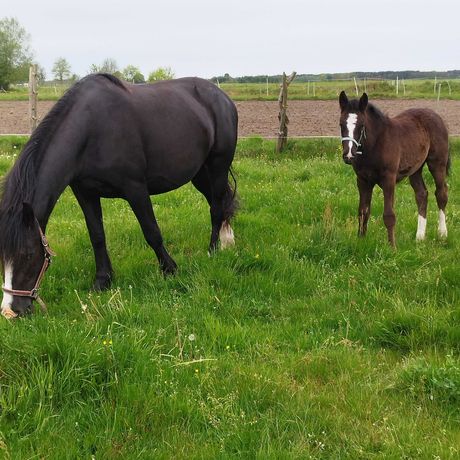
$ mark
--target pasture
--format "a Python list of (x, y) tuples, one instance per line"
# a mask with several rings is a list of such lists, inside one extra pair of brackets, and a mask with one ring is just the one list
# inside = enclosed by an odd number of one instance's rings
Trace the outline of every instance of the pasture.
[[(108, 245), (116, 276), (113, 290), (100, 294), (87, 292), (93, 280), (94, 261), (83, 217), (74, 197), (66, 190), (53, 213), (46, 233), (57, 255), (43, 283), (42, 294), (50, 313), (13, 321), (0, 320), (0, 456), (7, 458), (87, 459), (214, 458), (431, 458), (454, 459), (460, 456), (460, 288), (459, 284), (460, 258), (460, 140), (451, 139), (452, 167), (447, 215), (448, 241), (436, 239), (437, 217), (432, 176), (425, 174), (429, 195), (427, 241), (416, 244), (417, 211), (412, 190), (406, 181), (396, 188), (396, 252), (388, 247), (382, 218), (383, 194), (376, 188), (367, 238), (357, 239), (357, 192), (353, 170), (342, 162), (338, 139), (291, 141), (285, 154), (274, 156), (274, 142), (253, 138), (239, 142), (234, 167), (242, 206), (233, 224), (237, 246), (208, 258), (209, 212), (204, 199), (191, 185), (153, 199), (166, 246), (179, 265), (178, 275), (164, 279), (129, 207), (122, 200), (105, 200), (103, 204)], [(1, 138), (0, 143), (0, 176), (10, 168), (25, 138)]]
[[(460, 100), (460, 79), (441, 80), (425, 79), (399, 80), (397, 93), (395, 80), (367, 80), (357, 79), (358, 93), (367, 92), (371, 98), (398, 99), (437, 99), (438, 95), (442, 99)], [(356, 88), (353, 80), (325, 80), (306, 82), (294, 81), (289, 87), (288, 97), (292, 100), (336, 100), (340, 91), (344, 90), (350, 95), (355, 95)], [(220, 88), (236, 101), (256, 100), (277, 101), (279, 94), (279, 83), (247, 83), (220, 83)], [(70, 86), (66, 83), (52, 83), (48, 82), (39, 86), (39, 100), (58, 100)], [(0, 92), (0, 101), (11, 101), (20, 100), (25, 101), (29, 100), (28, 88), (23, 86), (17, 86), (6, 92)]]

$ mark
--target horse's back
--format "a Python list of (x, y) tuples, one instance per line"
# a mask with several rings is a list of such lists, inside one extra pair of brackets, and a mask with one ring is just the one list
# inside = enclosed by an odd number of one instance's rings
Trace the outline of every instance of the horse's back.
[(87, 116), (88, 139), (80, 176), (100, 176), (111, 170), (113, 182), (120, 182), (121, 175), (128, 181), (146, 180), (152, 193), (162, 193), (178, 187), (191, 180), (213, 151), (221, 152), (228, 160), (228, 165), (232, 163), (236, 142), (237, 118), (235, 105), (223, 92), (210, 82), (197, 78), (185, 78), (146, 85), (117, 85), (101, 79), (88, 82), (88, 90), (82, 93), (82, 99), (75, 111), (75, 117)]
[(394, 120), (408, 120), (412, 123), (415, 123), (417, 127), (425, 131), (429, 138), (431, 145), (439, 143), (444, 144), (448, 143), (448, 130), (444, 121), (440, 115), (433, 110), (426, 108), (415, 108), (413, 109), (409, 109), (403, 112), (394, 118)]

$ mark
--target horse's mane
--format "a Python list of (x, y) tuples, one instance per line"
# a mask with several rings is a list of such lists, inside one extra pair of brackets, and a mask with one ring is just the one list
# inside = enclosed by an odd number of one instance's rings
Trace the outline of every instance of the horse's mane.
[(37, 173), (51, 139), (62, 121), (72, 107), (82, 89), (89, 81), (105, 80), (121, 88), (126, 90), (125, 84), (113, 75), (101, 73), (90, 75), (80, 80), (69, 89), (57, 102), (32, 134), (9, 173), (4, 177), (0, 184), (0, 256), (5, 260), (9, 260), (23, 245), (23, 234), (20, 230), (22, 226), (22, 210), (24, 202), (31, 203), (35, 193)]
[[(367, 108), (367, 112), (371, 115), (373, 119), (381, 123), (387, 122), (388, 118), (378, 107), (371, 103), (368, 103)], [(355, 99), (349, 101), (350, 107), (352, 112), (358, 112), (359, 110), (359, 100)]]

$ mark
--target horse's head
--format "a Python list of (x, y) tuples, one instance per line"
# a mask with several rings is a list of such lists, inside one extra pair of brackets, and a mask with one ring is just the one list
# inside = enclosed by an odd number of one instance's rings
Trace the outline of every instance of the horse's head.
[(11, 251), (3, 247), (2, 261), (4, 272), (3, 297), (1, 305), (2, 314), (9, 318), (24, 315), (32, 311), (32, 302), (38, 298), (38, 287), (49, 264), (52, 255), (45, 238), (35, 217), (32, 207), (24, 202), (21, 217), (16, 225), (20, 228), (14, 229), (18, 244), (11, 242), (15, 249)]
[(341, 112), (340, 119), (341, 137), (343, 153), (343, 159), (345, 163), (350, 164), (354, 158), (362, 153), (361, 149), (362, 143), (366, 136), (365, 125), (365, 114), (368, 103), (368, 96), (364, 92), (359, 101), (355, 100), (349, 101), (344, 91), (342, 91), (339, 96), (339, 100)]

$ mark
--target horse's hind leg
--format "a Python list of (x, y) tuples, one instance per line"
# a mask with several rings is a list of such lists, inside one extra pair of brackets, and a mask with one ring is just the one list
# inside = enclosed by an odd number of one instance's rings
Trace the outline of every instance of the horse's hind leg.
[(103, 224), (100, 197), (86, 194), (73, 185), (72, 189), (84, 214), (85, 219), (94, 253), (96, 266), (96, 274), (93, 286), (93, 290), (104, 290), (110, 287), (113, 275), (113, 272), (110, 259), (107, 251), (105, 235)]
[(422, 174), (422, 167), (411, 176), (409, 178), (410, 183), (414, 191), (417, 205), (418, 207), (418, 223), (416, 237), (416, 241), (421, 241), (425, 239), (426, 230), (427, 202), (428, 192), (425, 185)]
[(427, 163), (430, 171), (434, 179), (436, 188), (435, 194), (439, 211), (438, 234), (441, 238), (447, 237), (447, 231), (445, 210), (448, 199), (448, 188), (445, 180), (447, 173), (447, 162), (443, 163), (428, 159)]
[(209, 250), (211, 253), (217, 249), (219, 240), (222, 249), (234, 245), (234, 236), (230, 221), (235, 209), (234, 193), (231, 188), (228, 181), (228, 174), (229, 168), (218, 159), (214, 159), (206, 163), (192, 180), (193, 185), (204, 195), (207, 200), (210, 207), (211, 221), (212, 226)]
[(154, 251), (158, 259), (163, 274), (172, 274), (177, 270), (177, 266), (164, 247), (161, 233), (155, 217), (149, 193), (146, 187), (133, 185), (126, 189), (127, 193), (126, 198), (137, 218), (143, 232), (145, 240)]

